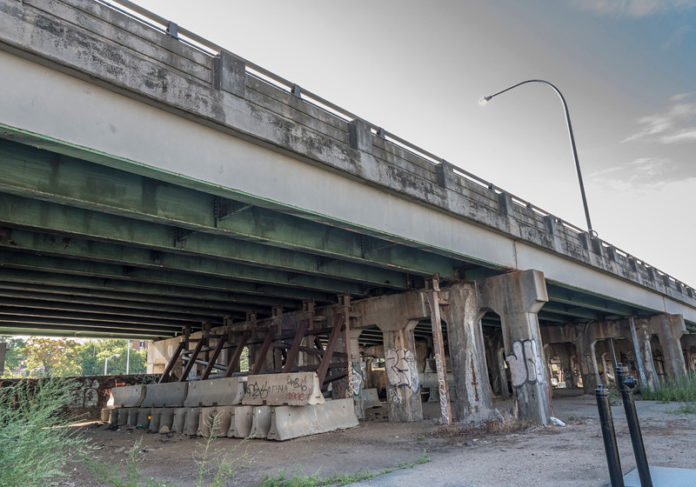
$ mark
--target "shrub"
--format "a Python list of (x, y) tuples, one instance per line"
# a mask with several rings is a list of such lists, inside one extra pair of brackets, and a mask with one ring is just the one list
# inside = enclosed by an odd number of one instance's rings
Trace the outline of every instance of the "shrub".
[(78, 428), (68, 428), (69, 421), (66, 411), (71, 399), (70, 390), (72, 385), (69, 381), (54, 379), (46, 379), (33, 383), (22, 381), (13, 386), (0, 388), (0, 484), (4, 487), (24, 487), (45, 486), (48, 480), (64, 475), (63, 469), (68, 462), (81, 455), (88, 449), (87, 442)]

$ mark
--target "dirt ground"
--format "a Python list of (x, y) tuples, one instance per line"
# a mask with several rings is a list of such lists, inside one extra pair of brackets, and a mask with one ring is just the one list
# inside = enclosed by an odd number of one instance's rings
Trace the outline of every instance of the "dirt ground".
[[(609, 480), (594, 396), (577, 396), (554, 399), (554, 415), (567, 422), (567, 427), (528, 428), (517, 432), (503, 434), (464, 429), (460, 426), (444, 427), (429, 421), (406, 424), (367, 421), (356, 428), (282, 442), (256, 440), (216, 439), (212, 444), (212, 456), (226, 455), (236, 466), (235, 476), (227, 485), (254, 486), (265, 477), (283, 471), (290, 476), (296, 472), (326, 476), (368, 471), (374, 474), (404, 464), (411, 464), (427, 455), (429, 462), (375, 477), (356, 486), (422, 486), (426, 483), (441, 486), (601, 486)], [(112, 465), (121, 464), (136, 441), (141, 441), (142, 461), (140, 468), (144, 478), (154, 477), (174, 486), (193, 486), (197, 480), (199, 460), (206, 441), (182, 436), (153, 434), (137, 430), (112, 431), (96, 425), (82, 426), (96, 446), (95, 456)], [(696, 468), (696, 415), (673, 414), (678, 405), (641, 401), (637, 405), (650, 465)], [(624, 473), (635, 467), (631, 446), (622, 408), (617, 406), (613, 410)], [(84, 465), (74, 465), (70, 477), (56, 484), (61, 487), (87, 487), (98, 485)]]

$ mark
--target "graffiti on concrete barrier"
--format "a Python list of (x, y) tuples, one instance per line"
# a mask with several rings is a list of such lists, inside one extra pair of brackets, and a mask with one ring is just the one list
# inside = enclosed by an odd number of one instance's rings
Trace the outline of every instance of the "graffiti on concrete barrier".
[(528, 340), (518, 340), (512, 343), (512, 353), (506, 357), (511, 373), (511, 379), (513, 387), (519, 387), (527, 383), (544, 383), (544, 371), (539, 349), (534, 338)]
[(387, 349), (385, 355), (385, 364), (388, 381), (391, 386), (402, 387), (409, 387), (414, 393), (418, 393), (419, 387), (419, 381), (415, 356), (412, 352), (406, 349)]

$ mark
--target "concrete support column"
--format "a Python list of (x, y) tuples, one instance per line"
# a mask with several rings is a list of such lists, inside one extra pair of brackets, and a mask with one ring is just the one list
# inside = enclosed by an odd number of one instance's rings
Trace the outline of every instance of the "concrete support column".
[(546, 425), (550, 417), (550, 392), (537, 313), (548, 300), (543, 272), (532, 270), (514, 272), (477, 281), (477, 287), (479, 291), (479, 304), (482, 309), (490, 309), (496, 312), (501, 318), (506, 357), (510, 370), (516, 405), (521, 417), (529, 419), (539, 424)]
[(504, 398), (509, 398), (511, 394), (507, 377), (505, 355), (505, 351), (504, 347), (501, 347), (496, 350), (496, 362), (499, 373), (499, 377), (501, 385), (501, 393)]
[(658, 377), (653, 358), (653, 354), (651, 344), (652, 333), (649, 325), (648, 320), (643, 319), (639, 320), (636, 320), (636, 330), (639, 348), (640, 351), (646, 378), (646, 382), (644, 385), (651, 389), (655, 389), (659, 382)]
[(580, 324), (576, 326), (576, 337), (575, 344), (577, 356), (583, 383), (583, 392), (586, 394), (594, 394), (594, 392), (600, 382), (595, 348), (596, 340), (596, 336), (592, 329), (593, 323), (587, 323), (585, 324)]
[[(491, 406), (491, 395), (483, 343), (482, 329), (480, 324), (479, 309), (475, 285), (471, 283), (455, 283), (442, 294), (448, 305), (443, 308), (443, 317), (447, 324), (449, 352), (451, 360), (456, 392), (452, 409), (455, 420), (471, 422), (488, 419)], [(507, 390), (506, 382), (503, 389)]]
[(663, 352), (665, 371), (671, 379), (677, 380), (685, 376), (686, 372), (686, 366), (681, 345), (681, 337), (686, 331), (684, 320), (682, 315), (659, 314), (649, 318), (649, 326), (652, 332), (657, 335)]
[(384, 342), (388, 412), (389, 420), (393, 422), (400, 422), (419, 421), (423, 419), (423, 414), (420, 393), (420, 381), (416, 361), (416, 349), (413, 331), (418, 322), (417, 320), (409, 320), (398, 328), (382, 329)]

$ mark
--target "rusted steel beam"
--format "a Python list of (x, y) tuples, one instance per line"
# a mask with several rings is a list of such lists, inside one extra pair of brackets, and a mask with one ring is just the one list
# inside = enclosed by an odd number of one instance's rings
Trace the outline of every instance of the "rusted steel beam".
[(324, 381), (326, 378), (330, 363), (342, 328), (346, 317), (345, 315), (340, 315), (338, 323), (334, 327), (330, 335), (320, 364), (317, 373), (319, 379), (319, 383), (323, 388)]
[(204, 323), (203, 327), (203, 331), (202, 338), (198, 342), (191, 355), (179, 381), (181, 382), (186, 381), (190, 372), (195, 364), (196, 364), (196, 360), (202, 348), (207, 345), (209, 332), (210, 332), (210, 323)]
[(245, 331), (241, 336), (234, 353), (229, 363), (227, 371), (224, 377), (230, 377), (237, 367), (239, 363), (243, 350), (246, 345), (247, 341), (251, 335), (251, 331)]
[(262, 346), (259, 352), (255, 358), (253, 373), (254, 375), (259, 374), (262, 370), (264, 361), (267, 354), (270, 348), (276, 332), (275, 326), (271, 326), (268, 330)]
[[(216, 362), (224, 346), (226, 339), (224, 338), (219, 338), (218, 343), (212, 355), (209, 359), (208, 364), (205, 369), (201, 379), (204, 380), (208, 378), (213, 369), (217, 368), (216, 366)], [(229, 373), (229, 367), (227, 371)]]
[(345, 352), (347, 357), (348, 366), (347, 367), (347, 377), (346, 398), (353, 398), (354, 394), (353, 385), (353, 375), (352, 358), (350, 332), (350, 302), (351, 298), (349, 294), (339, 296), (339, 301), (342, 305), (342, 310), (344, 317), (344, 335), (343, 339)]
[(311, 316), (306, 319), (301, 320), (298, 327), (291, 347), (287, 353), (284, 366), (282, 370), (283, 373), (287, 373), (292, 372), (296, 364), (301, 345), (311, 321)]
[(162, 383), (166, 382), (180, 355), (186, 343), (183, 340), (178, 343), (174, 353), (168, 362), (163, 373), (158, 382), (158, 383)]
[(449, 393), (446, 378), (446, 367), (444, 347), (441, 323), (440, 304), (439, 293), (440, 289), (438, 276), (434, 276), (429, 280), (430, 288), (426, 293), (429, 305), (433, 339), (433, 344), (438, 382), (438, 388), (441, 413), (441, 424), (452, 424), (452, 417)]

